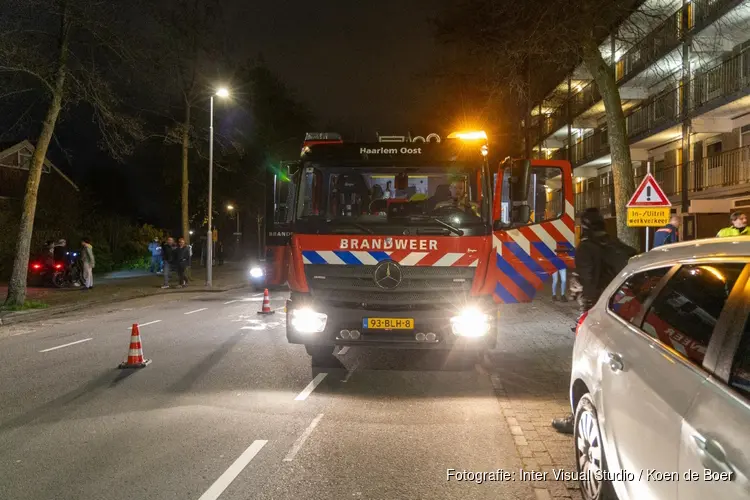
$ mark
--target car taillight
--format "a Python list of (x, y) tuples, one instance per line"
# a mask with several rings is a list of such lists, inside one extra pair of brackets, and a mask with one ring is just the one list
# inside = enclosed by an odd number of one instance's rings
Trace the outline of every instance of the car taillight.
[(55, 264), (54, 267), (55, 269), (59, 270), (63, 268), (63, 265), (61, 264)]
[(588, 314), (588, 311), (585, 311), (579, 318), (577, 324), (575, 334), (576, 332), (576, 336), (578, 335), (580, 328), (585, 320)]
[(32, 268), (36, 270), (41, 269), (41, 264), (35, 263), (33, 265), (32, 263)]

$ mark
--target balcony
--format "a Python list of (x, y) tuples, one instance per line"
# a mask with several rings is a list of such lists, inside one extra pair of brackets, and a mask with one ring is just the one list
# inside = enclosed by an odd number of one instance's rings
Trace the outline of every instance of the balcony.
[(692, 98), (690, 104), (691, 111), (711, 106), (713, 103), (722, 104), (721, 100), (732, 97), (737, 93), (746, 93), (750, 83), (750, 50), (746, 50), (720, 64), (700, 73), (696, 74), (692, 81)]
[[(652, 174), (668, 198), (681, 194), (681, 178), (680, 180), (681, 165), (669, 165), (655, 170)], [(635, 175), (635, 184), (636, 186), (640, 184), (645, 176), (645, 172), (640, 174)]]
[(598, 177), (594, 182), (590, 182), (583, 185), (581, 192), (575, 194), (575, 210), (577, 214), (580, 213), (587, 208), (596, 207), (605, 215), (614, 213), (614, 186), (611, 182), (607, 183), (602, 181), (603, 177)]
[[(622, 84), (653, 64), (679, 46), (688, 32), (696, 32), (711, 24), (741, 3), (741, 0), (693, 0), (670, 16), (623, 55), (615, 66), (615, 72), (618, 83)], [(544, 139), (567, 124), (567, 106), (570, 105), (571, 119), (579, 116), (601, 100), (601, 95), (593, 81), (569, 97), (567, 102), (557, 108), (543, 120), (541, 130), (537, 131)], [(683, 25), (687, 19), (687, 26)]]
[(608, 138), (606, 129), (596, 129), (593, 134), (585, 138), (581, 141), (575, 144), (572, 150), (572, 164), (579, 165), (583, 163), (597, 158), (609, 152)]
[(691, 8), (689, 4), (670, 16), (656, 28), (624, 54), (622, 58), (616, 63), (616, 78), (617, 82), (623, 82), (639, 73), (668, 53), (673, 50), (679, 45), (684, 34), (682, 23), (684, 8)]
[(663, 93), (644, 103), (630, 111), (626, 116), (626, 128), (628, 136), (631, 140), (640, 135), (651, 133), (658, 128), (665, 128), (674, 124), (681, 119), (681, 114), (680, 98), (682, 94), (681, 86)]
[[(730, 188), (740, 191), (744, 189), (750, 189), (750, 146), (745, 146), (696, 161), (688, 162), (688, 192), (693, 193)], [(681, 165), (672, 165), (656, 170), (653, 174), (660, 186), (668, 197), (676, 196), (681, 194)], [(643, 180), (645, 174), (635, 176), (636, 186)]]
[(721, 153), (715, 156), (704, 158), (695, 166), (695, 162), (690, 162), (688, 184), (689, 192), (698, 192), (713, 189), (720, 189), (730, 187), (750, 187), (750, 145)]

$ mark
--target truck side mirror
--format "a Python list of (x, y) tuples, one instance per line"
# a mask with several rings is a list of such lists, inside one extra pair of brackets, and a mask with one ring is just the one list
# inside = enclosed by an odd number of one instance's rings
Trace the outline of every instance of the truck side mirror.
[(510, 160), (509, 175), (509, 196), (511, 202), (523, 202), (528, 200), (529, 190), (531, 182), (531, 162), (528, 160)]

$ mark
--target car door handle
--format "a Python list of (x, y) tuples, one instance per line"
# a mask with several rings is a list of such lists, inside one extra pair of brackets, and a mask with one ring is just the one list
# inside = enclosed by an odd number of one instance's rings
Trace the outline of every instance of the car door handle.
[(622, 371), (624, 368), (624, 364), (621, 356), (616, 353), (608, 352), (608, 362), (610, 369), (614, 372)]
[(699, 450), (699, 454), (702, 465), (707, 469), (714, 471), (730, 473), (732, 478), (735, 478), (734, 468), (727, 458), (722, 446), (717, 442), (700, 434), (694, 434), (693, 438)]

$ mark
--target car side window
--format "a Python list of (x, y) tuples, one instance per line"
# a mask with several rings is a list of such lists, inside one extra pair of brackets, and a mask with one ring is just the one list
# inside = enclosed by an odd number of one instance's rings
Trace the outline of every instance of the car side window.
[(735, 355), (729, 382), (732, 387), (746, 397), (750, 399), (750, 317), (746, 322), (740, 343)]
[(629, 277), (618, 289), (609, 300), (609, 309), (621, 318), (633, 324), (643, 309), (645, 301), (649, 297), (664, 275), (669, 271), (670, 267), (665, 267), (637, 273)]
[(655, 300), (645, 317), (642, 330), (696, 365), (701, 366), (715, 326), (731, 291), (745, 265), (743, 262), (742, 263), (704, 264), (684, 265), (669, 281)]

